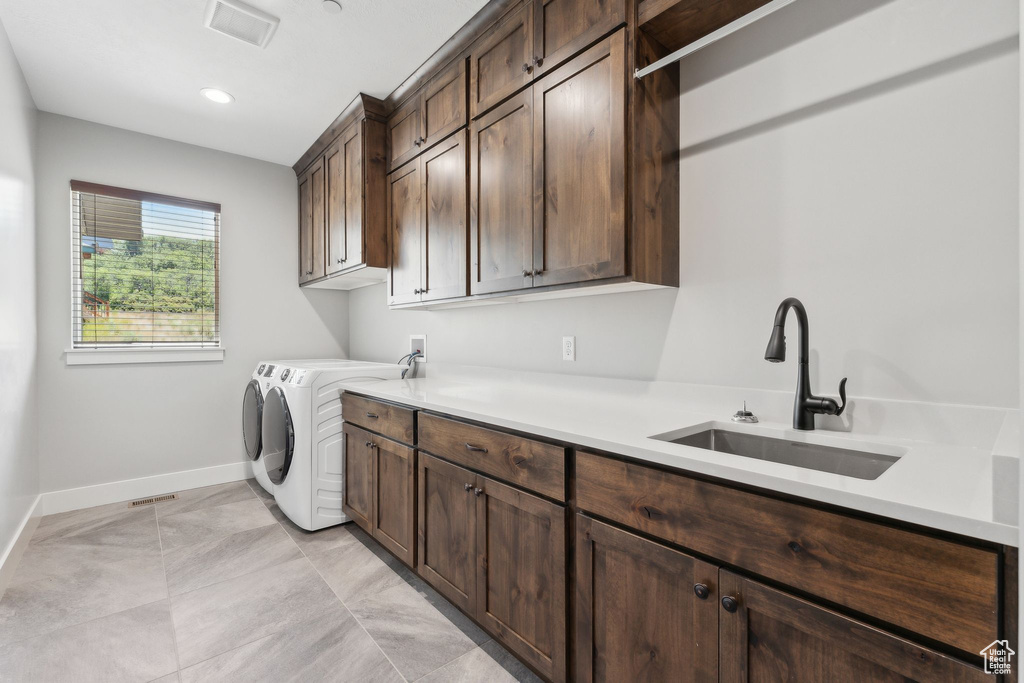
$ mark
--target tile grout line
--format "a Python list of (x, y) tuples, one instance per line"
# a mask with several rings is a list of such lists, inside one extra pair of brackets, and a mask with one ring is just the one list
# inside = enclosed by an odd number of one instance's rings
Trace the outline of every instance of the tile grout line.
[(173, 616), (173, 602), (171, 598), (162, 542), (162, 536), (160, 526), (159, 506), (157, 505), (154, 510), (156, 519), (158, 540), (160, 547), (161, 566), (164, 574), (165, 586), (167, 593), (168, 606), (171, 623), (172, 638), (176, 663), (176, 669), (175, 673), (180, 683), (181, 679), (180, 671), (181, 667), (180, 655), (177, 640), (176, 628)]

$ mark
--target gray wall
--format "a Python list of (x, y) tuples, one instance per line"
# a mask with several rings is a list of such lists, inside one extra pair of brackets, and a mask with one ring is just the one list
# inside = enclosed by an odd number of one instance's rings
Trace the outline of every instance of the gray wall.
[[(832, 393), (845, 375), (854, 396), (1009, 407), (1018, 406), (1019, 281), (1017, 183), (1018, 13), (1016, 0), (868, 0), (856, 3), (821, 0), (795, 4), (682, 62), (681, 288), (674, 290), (431, 312), (388, 311), (383, 285), (351, 293), (350, 344), (353, 357), (393, 361), (406, 352), (410, 333), (427, 333), (429, 360), (534, 370), (789, 390), (794, 384), (795, 364), (771, 365), (762, 360), (776, 305), (788, 295), (802, 298), (810, 314), (814, 388)], [(561, 336), (577, 336), (577, 363), (560, 361)]]
[[(287, 167), (50, 114), (40, 114), (37, 184), (38, 206), (39, 284), (39, 377), (41, 480), (44, 492), (244, 461), (239, 431), (241, 393), (259, 358), (345, 356), (348, 334), (347, 301), (342, 293), (300, 290), (297, 286), (296, 189), (294, 173)], [(64, 350), (70, 345), (70, 240), (69, 181), (73, 179), (218, 202), (222, 205), (221, 270), (221, 322), (225, 361), (213, 363), (65, 366)]]
[(39, 473), (36, 437), (35, 378), (36, 338), (34, 170), (36, 113), (34, 104), (4, 30), (0, 23), (0, 254), (4, 254), (4, 265), (0, 270), (0, 430), (0, 560), (39, 492)]

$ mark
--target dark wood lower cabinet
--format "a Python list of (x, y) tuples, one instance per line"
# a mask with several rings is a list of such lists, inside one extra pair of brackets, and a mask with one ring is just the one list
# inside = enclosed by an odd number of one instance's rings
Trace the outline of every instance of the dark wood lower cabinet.
[(374, 460), (374, 497), (373, 536), (390, 551), (412, 567), (415, 563), (415, 528), (414, 524), (415, 478), (415, 450), (390, 440), (375, 436), (370, 442)]
[(343, 482), (343, 512), (366, 531), (372, 534), (373, 528), (373, 502), (374, 498), (373, 485), (373, 453), (370, 447), (372, 434), (350, 423), (345, 423), (343, 427), (344, 449)]
[(718, 681), (718, 567), (616, 528), (577, 514), (576, 521), (576, 680), (587, 683), (616, 683), (624, 681), (673, 682)]
[(566, 587), (565, 539), (566, 509), (561, 506), (479, 475), (473, 492), (477, 499), (477, 538), (478, 568), (476, 618), (508, 648), (552, 681), (564, 681), (566, 674)]
[(721, 597), (735, 600), (735, 611), (729, 612), (723, 607), (720, 616), (720, 680), (724, 683), (738, 683), (742, 681), (929, 681), (960, 682), (993, 680), (979, 668), (921, 646), (901, 638), (725, 570), (720, 570)]
[(470, 471), (421, 453), (418, 462), (418, 572), (444, 596), (465, 612), (471, 613), (476, 606), (476, 542), (476, 501), (472, 493), (476, 476)]

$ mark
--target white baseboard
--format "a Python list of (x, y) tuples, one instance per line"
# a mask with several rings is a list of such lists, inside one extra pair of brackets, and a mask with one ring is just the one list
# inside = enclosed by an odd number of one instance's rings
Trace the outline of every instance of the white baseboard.
[(38, 524), (41, 515), (40, 510), (41, 495), (37, 495), (24, 517), (15, 535), (9, 542), (0, 557), (0, 596), (3, 595), (13, 576), (20, 561), (22, 555)]
[(247, 479), (253, 476), (250, 461), (215, 466), (70, 489), (41, 493), (41, 515), (47, 515), (185, 490)]

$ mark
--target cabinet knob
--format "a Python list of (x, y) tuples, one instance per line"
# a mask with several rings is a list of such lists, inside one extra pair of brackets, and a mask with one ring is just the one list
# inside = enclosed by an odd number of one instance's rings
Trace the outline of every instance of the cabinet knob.
[(538, 67), (542, 65), (543, 63), (543, 58), (535, 56), (534, 56), (532, 60), (532, 65)]
[(312, 275), (313, 271), (311, 270), (307, 270), (305, 274), (308, 275)]
[(479, 497), (484, 491), (482, 488), (475, 488), (474, 487), (473, 492), (475, 496)]
[(736, 598), (732, 596), (725, 596), (721, 599), (721, 603), (723, 607), (727, 612), (732, 613), (736, 612), (739, 604)]
[(366, 447), (370, 447), (371, 446), (371, 442), (370, 441), (366, 441), (365, 444)]
[(467, 491), (468, 491), (472, 490), (473, 486), (469, 483), (465, 483), (464, 485), (464, 489)]
[(706, 599), (710, 596), (710, 591), (707, 585), (703, 583), (698, 583), (694, 585), (694, 592), (696, 596), (702, 600)]
[(537, 269), (532, 271), (532, 275), (536, 277), (543, 273), (543, 269)]
[(522, 275), (523, 273), (523, 277), (530, 277), (532, 276), (532, 272), (530, 270), (526, 270), (524, 269)]
[(533, 69), (533, 67), (528, 63), (524, 63), (522, 66), (522, 71), (526, 73), (531, 73)]

